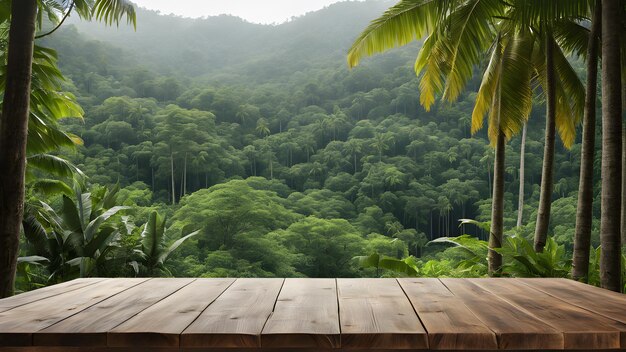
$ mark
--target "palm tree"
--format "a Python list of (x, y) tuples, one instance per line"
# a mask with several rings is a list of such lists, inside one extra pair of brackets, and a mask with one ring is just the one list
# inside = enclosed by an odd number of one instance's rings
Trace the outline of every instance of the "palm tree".
[(542, 167), (539, 205), (538, 207), (535, 234), (534, 248), (536, 252), (542, 252), (546, 242), (552, 201), (552, 196), (554, 184), (554, 158), (556, 126), (556, 81), (554, 63), (554, 54), (556, 44), (550, 32), (543, 38), (545, 45), (546, 83), (545, 87), (546, 103), (546, 122), (544, 142), (544, 153)]
[(373, 142), (372, 140), (372, 145), (376, 150), (378, 154), (379, 158), (379, 162), (382, 162), (382, 156), (383, 152), (389, 149), (389, 144), (391, 141), (391, 136), (385, 133), (381, 133), (377, 132), (374, 137)]
[(250, 109), (249, 111), (248, 105), (240, 105), (235, 115), (241, 122), (241, 126), (244, 126), (246, 121), (247, 121), (251, 114), (250, 113)]
[(168, 239), (167, 232), (165, 228), (166, 219), (162, 217), (155, 211), (150, 214), (148, 221), (145, 225), (141, 235), (141, 239), (139, 245), (135, 250), (136, 260), (130, 264), (135, 268), (136, 272), (140, 272), (138, 264), (141, 264), (144, 269), (147, 276), (151, 276), (160, 271), (164, 272), (168, 275), (172, 275), (165, 265), (165, 264), (172, 252), (176, 250), (183, 242), (199, 233), (198, 230), (183, 236), (172, 243), (168, 246)]
[(0, 120), (0, 167), (3, 171), (0, 179), (0, 245), (3, 249), (0, 256), (0, 298), (12, 295), (18, 251), (20, 225), (23, 217), (24, 185), (29, 108), (31, 104), (31, 80), (34, 46), (35, 31), (41, 27), (41, 21), (37, 20), (39, 14), (47, 13), (47, 17), (58, 22), (58, 26), (47, 34), (54, 32), (73, 9), (81, 18), (103, 20), (106, 24), (117, 23), (125, 15), (131, 23), (135, 24), (135, 14), (133, 6), (125, 0), (74, 0), (68, 8), (62, 20), (58, 20), (53, 2), (41, 2), (34, 0), (21, 0), (2, 3), (0, 22), (10, 23), (7, 65), (2, 113)]
[(311, 154), (315, 152), (315, 147), (316, 149), (317, 145), (314, 139), (310, 137), (305, 137), (300, 143), (300, 144), (302, 148), (306, 153), (307, 157), (307, 164), (310, 160), (310, 158)]
[(3, 171), (0, 175), (0, 239), (0, 245), (3, 249), (0, 254), (0, 298), (12, 296), (19, 246), (19, 234), (23, 211), (27, 133), (30, 99), (31, 70), (37, 8), (36, 0), (14, 1), (11, 8), (12, 23), (9, 36), (8, 59), (6, 75), (6, 86), (0, 123), (0, 167)]
[[(547, 237), (554, 184), (554, 168), (555, 136), (557, 128), (564, 145), (568, 148), (573, 144), (576, 132), (575, 128), (583, 114), (585, 95), (583, 86), (554, 38), (552, 30), (554, 26), (548, 24), (545, 29), (537, 34), (537, 42), (541, 41), (544, 48), (543, 53), (540, 49), (533, 59), (537, 74), (537, 78), (546, 95), (546, 120), (544, 154), (542, 172), (540, 198), (535, 233), (534, 247), (537, 252), (543, 251)], [(569, 16), (576, 18), (584, 13), (572, 12)]]
[(524, 193), (525, 165), (525, 151), (527, 132), (527, 124), (524, 124), (522, 131), (521, 143), (520, 150), (520, 155), (519, 178), (518, 205), (518, 212), (517, 216), (516, 227), (518, 228), (522, 226), (523, 215), (524, 199)]
[[(482, 82), (491, 81), (484, 91), (489, 94), (477, 98), (475, 114), (472, 125), (473, 132), (482, 127), (482, 114), (491, 109), (489, 140), (497, 147), (501, 132), (508, 139), (519, 131), (530, 113), (532, 92), (530, 88), (531, 80), (535, 78), (550, 95), (549, 112), (546, 149), (547, 161), (544, 157), (544, 192), (552, 191), (551, 178), (553, 166), (552, 157), (554, 153), (553, 132), (557, 125), (561, 138), (566, 146), (570, 146), (574, 141), (576, 119), (584, 93), (577, 76), (552, 38), (550, 28), (543, 24), (584, 13), (586, 1), (549, 2), (530, 6), (523, 0), (508, 2), (475, 0), (463, 2), (402, 1), (372, 23), (361, 35), (353, 45), (348, 55), (348, 65), (356, 65), (361, 57), (407, 43), (426, 34), (428, 35), (416, 61), (416, 73), (423, 73), (420, 83), (420, 103), (428, 110), (433, 103), (437, 94), (442, 94), (443, 99), (454, 101), (472, 76), (474, 66), (479, 64), (483, 53), (490, 50), (492, 54), (493, 70), (486, 72)], [(542, 219), (547, 220), (549, 215), (549, 206), (544, 204), (550, 199), (544, 196)], [(496, 228), (491, 230), (494, 237), (501, 236), (501, 230)], [(497, 188), (495, 182), (502, 182), (494, 174), (494, 196)], [(543, 221), (540, 226), (547, 231), (547, 222)], [(502, 219), (492, 220), (492, 225), (501, 223)], [(516, 82), (509, 87), (502, 86), (504, 80), (509, 84)], [(544, 241), (539, 235), (538, 246)], [(500, 202), (499, 197), (494, 197), (494, 202)], [(496, 210), (492, 216), (500, 216)]]
[[(491, 248), (498, 248), (502, 242), (503, 204), (504, 148), (505, 142), (520, 130), (529, 115), (532, 102), (530, 56), (532, 52), (533, 44), (528, 35), (517, 35), (505, 21), (494, 19), (505, 12), (505, 3), (474, 0), (456, 7), (450, 2), (425, 2), (403, 1), (388, 10), (365, 30), (353, 45), (348, 56), (349, 65), (355, 66), (363, 56), (386, 50), (392, 47), (405, 44), (424, 35), (428, 36), (416, 60), (416, 73), (424, 72), (420, 82), (420, 102), (428, 111), (434, 102), (436, 94), (443, 94), (443, 98), (452, 101), (457, 98), (468, 80), (472, 77), (474, 65), (479, 64), (484, 52), (490, 50), (490, 59), (483, 78), (472, 117), (472, 133), (482, 128), (484, 115), (489, 112), (489, 137), (496, 150), (491, 240)], [(501, 264), (501, 258), (497, 252), (490, 250), (490, 273), (497, 273)]]
[(54, 211), (51, 206), (43, 202), (28, 204), (28, 211), (23, 222), (24, 233), (27, 240), (34, 250), (36, 255), (47, 259), (47, 265), (50, 276), (50, 281), (54, 282), (65, 279), (76, 270), (81, 278), (99, 274), (103, 276), (106, 265), (111, 259), (109, 255), (125, 227), (108, 220), (127, 207), (115, 206), (117, 194), (120, 187), (116, 186), (112, 189), (102, 189), (91, 192), (83, 192), (79, 185), (75, 185), (72, 197), (62, 195), (62, 203), (60, 215)]
[(593, 189), (593, 181), (595, 145), (595, 136), (598, 58), (599, 37), (601, 29), (601, 0), (596, 0), (588, 39), (587, 56), (587, 71), (586, 94), (583, 123), (581, 155), (580, 178), (579, 184), (573, 259), (572, 268), (572, 278), (576, 280), (582, 280), (586, 282), (588, 277), (591, 233), (592, 223)]
[(263, 118), (262, 118), (257, 121), (256, 132), (262, 137), (267, 137), (271, 132), (269, 128), (268, 121)]
[(351, 139), (346, 142), (344, 146), (344, 149), (348, 154), (352, 154), (353, 158), (354, 173), (358, 172), (357, 171), (357, 155), (362, 152), (362, 142), (356, 139)]
[(621, 88), (620, 33), (621, 24), (620, 15), (624, 13), (620, 1), (603, 1), (602, 6), (602, 103), (602, 182), (601, 209), (601, 224), (600, 233), (602, 250), (600, 271), (601, 283), (602, 287), (615, 291), (620, 291), (621, 274), (620, 269), (621, 251), (620, 236), (621, 186), (621, 160), (622, 142), (621, 137), (622, 121)]

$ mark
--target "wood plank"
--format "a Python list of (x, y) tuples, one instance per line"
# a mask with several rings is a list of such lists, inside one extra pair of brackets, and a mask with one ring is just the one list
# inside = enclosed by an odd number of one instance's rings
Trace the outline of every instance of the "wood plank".
[(41, 288), (16, 295), (8, 298), (0, 299), (0, 313), (26, 304), (74, 290), (97, 283), (106, 279), (102, 278), (81, 278)]
[(620, 349), (620, 335), (622, 331), (626, 335), (626, 324), (609, 319), (558, 299), (541, 291), (535, 290), (515, 279), (504, 279), (487, 278), (474, 280), (477, 285), (495, 294), (520, 309), (538, 318), (563, 333), (565, 349)]
[(49, 327), (33, 334), (33, 345), (52, 346), (107, 346), (107, 332), (129, 319), (143, 310), (158, 302), (192, 282), (195, 279), (180, 279), (154, 278), (111, 297)]
[(153, 305), (108, 332), (108, 346), (123, 347), (178, 347), (180, 343), (180, 335), (203, 311), (233, 283), (236, 279), (197, 279), (197, 280), (177, 291), (168, 297)]
[(260, 347), (260, 335), (265, 324), (271, 313), (283, 283), (285, 279), (237, 279), (220, 297), (203, 312), (197, 318), (181, 335), (181, 347), (224, 347), (231, 348)]
[(564, 349), (563, 334), (535, 317), (524, 312), (474, 283), (469, 279), (441, 279), (442, 283), (456, 296), (463, 300), (466, 306), (487, 326), (497, 334), (500, 349), (536, 349), (540, 350), (551, 349)]
[(336, 283), (336, 279), (286, 279), (277, 301), (273, 312), (262, 331), (261, 340), (261, 346), (265, 348), (340, 348), (340, 331)]
[(522, 283), (569, 303), (612, 319), (626, 324), (626, 309), (615, 309), (618, 307), (626, 307), (626, 295), (567, 279), (554, 279), (526, 278), (524, 279), (519, 279)]
[(469, 310), (461, 299), (450, 292), (437, 278), (406, 278), (398, 280), (418, 315), (428, 334), (429, 342), (429, 348), (433, 350), (440, 350), (469, 349), (473, 350), (482, 349), (497, 349), (498, 345), (495, 333), (492, 331)]
[(337, 283), (341, 332), (341, 342), (342, 348), (404, 349), (424, 349), (428, 347), (428, 339), (425, 331), (408, 299), (395, 279), (338, 279)]
[[(33, 346), (29, 347), (8, 347), (1, 352), (373, 352), (396, 352), (399, 350), (381, 349), (316, 349), (306, 348), (294, 350), (295, 349), (273, 348), (212, 348), (208, 349), (196, 348), (179, 348), (175, 347), (161, 348), (156, 348), (152, 347), (148, 348), (120, 347), (76, 347)], [(561, 352), (564, 350), (543, 350), (539, 351), (527, 350), (507, 350), (507, 352)], [(473, 352), (494, 352), (498, 350), (470, 350)], [(402, 350), (405, 352), (425, 352), (425, 350)], [(446, 350), (446, 352), (466, 352), (469, 350)]]
[(18, 346), (31, 345), (33, 333), (50, 326), (110, 297), (143, 282), (148, 279), (116, 279), (114, 280), (106, 280), (56, 296), (34, 302), (0, 313), (0, 346)]

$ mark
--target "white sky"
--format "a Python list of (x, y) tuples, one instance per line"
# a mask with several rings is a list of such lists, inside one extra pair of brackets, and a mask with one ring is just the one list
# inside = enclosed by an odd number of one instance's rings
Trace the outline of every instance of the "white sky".
[(293, 16), (297, 16), (305, 14), (306, 12), (318, 10), (341, 0), (133, 0), (138, 6), (154, 10), (158, 10), (165, 14), (174, 14), (194, 18), (208, 16), (213, 16), (223, 14), (229, 14), (240, 17), (250, 22), (267, 24), (274, 23), (281, 23), (288, 20)]

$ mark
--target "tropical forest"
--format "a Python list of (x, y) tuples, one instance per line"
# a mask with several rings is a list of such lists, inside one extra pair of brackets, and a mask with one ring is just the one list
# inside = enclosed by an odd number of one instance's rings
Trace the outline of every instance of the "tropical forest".
[(340, 1), (278, 23), (258, 24), (230, 14), (192, 18), (145, 8), (128, 0), (0, 0), (0, 100), (0, 298), (79, 278), (100, 277), (288, 278), (413, 277), (548, 277), (569, 278), (619, 292), (626, 291), (626, 151), (624, 119), (626, 102), (626, 0), (399, 0)]

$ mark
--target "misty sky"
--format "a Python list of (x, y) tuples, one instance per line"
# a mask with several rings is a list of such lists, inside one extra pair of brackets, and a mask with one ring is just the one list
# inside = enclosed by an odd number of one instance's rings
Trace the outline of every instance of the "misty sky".
[(269, 24), (270, 23), (281, 23), (289, 19), (293, 16), (297, 16), (305, 14), (306, 12), (318, 10), (341, 0), (178, 0), (174, 1), (170, 0), (132, 0), (141, 7), (160, 11), (165, 14), (171, 13), (187, 17), (197, 17), (210, 16), (222, 14), (230, 14), (243, 18), (249, 22)]

